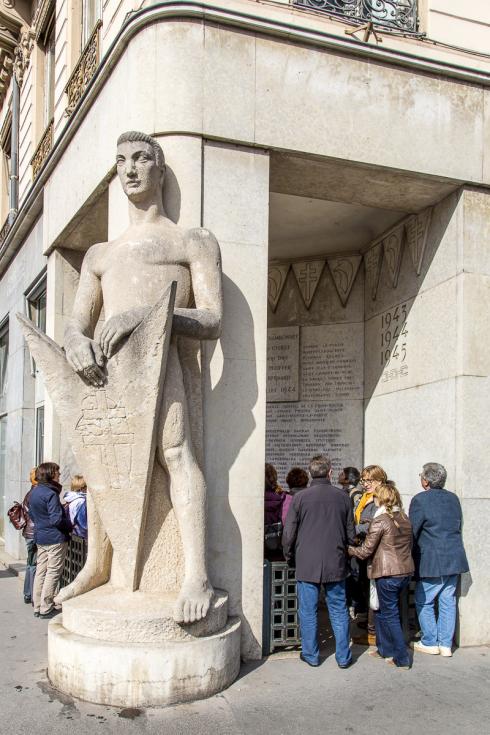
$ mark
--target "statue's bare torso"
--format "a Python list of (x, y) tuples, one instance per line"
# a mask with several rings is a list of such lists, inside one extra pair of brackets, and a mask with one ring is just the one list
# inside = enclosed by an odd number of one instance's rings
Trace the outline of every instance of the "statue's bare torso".
[[(177, 283), (171, 341), (167, 363), (161, 411), (157, 427), (157, 459), (169, 474), (171, 498), (181, 533), (185, 565), (184, 581), (175, 606), (175, 619), (181, 622), (191, 622), (206, 616), (213, 590), (207, 578), (205, 544), (205, 482), (193, 452), (187, 403), (177, 342), (179, 336), (202, 340), (218, 338), (221, 330), (222, 308), (221, 262), (218, 243), (210, 232), (201, 228), (185, 230), (173, 223), (163, 211), (161, 192), (164, 170), (158, 159), (158, 144), (139, 139), (121, 142), (118, 146), (118, 173), (129, 201), (130, 225), (121, 236), (109, 242), (96, 244), (89, 249), (84, 259), (72, 317), (65, 330), (65, 348), (68, 362), (90, 385), (103, 386), (105, 382), (105, 361), (110, 360), (124, 340), (145, 318), (173, 281)], [(97, 550), (91, 540), (87, 565), (74, 583), (60, 593), (60, 599), (67, 599), (102, 583), (103, 579), (97, 572)], [(104, 323), (96, 340), (93, 335), (103, 307)]]

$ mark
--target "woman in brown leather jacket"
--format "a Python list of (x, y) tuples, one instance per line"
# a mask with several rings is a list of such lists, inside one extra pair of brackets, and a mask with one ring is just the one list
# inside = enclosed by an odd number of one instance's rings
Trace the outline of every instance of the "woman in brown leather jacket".
[(369, 559), (368, 574), (370, 580), (375, 580), (377, 594), (379, 602), (379, 609), (375, 611), (375, 620), (377, 651), (372, 654), (376, 657), (383, 658), (400, 668), (410, 668), (410, 661), (400, 622), (399, 599), (400, 592), (407, 586), (414, 571), (414, 565), (411, 553), (412, 543), (412, 528), (408, 518), (403, 512), (400, 494), (393, 484), (382, 484), (376, 489), (375, 498), (377, 509), (369, 528), (365, 541), (359, 547), (349, 546), (348, 553), (360, 559)]

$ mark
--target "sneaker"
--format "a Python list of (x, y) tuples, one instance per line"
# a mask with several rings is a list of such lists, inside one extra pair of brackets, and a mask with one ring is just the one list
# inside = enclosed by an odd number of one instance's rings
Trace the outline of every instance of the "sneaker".
[(439, 646), (435, 645), (436, 646), (429, 646), (425, 645), (421, 642), (416, 642), (413, 647), (414, 651), (431, 655), (439, 655), (440, 651)]
[(312, 667), (316, 667), (320, 666), (320, 662), (318, 662), (314, 663), (309, 661), (304, 657), (302, 653), (300, 653), (300, 660)]
[(452, 651), (451, 647), (439, 646), (439, 652), (441, 656), (446, 657), (452, 657)]
[(26, 604), (30, 604), (32, 603), (32, 599), (31, 596), (27, 595), (24, 595), (24, 603)]

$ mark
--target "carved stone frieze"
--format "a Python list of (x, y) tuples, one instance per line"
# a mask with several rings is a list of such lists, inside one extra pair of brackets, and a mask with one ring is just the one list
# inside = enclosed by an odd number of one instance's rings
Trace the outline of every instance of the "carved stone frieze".
[(327, 264), (339, 297), (344, 308), (347, 303), (350, 294), (362, 260), (362, 255), (351, 255), (349, 256), (340, 256), (327, 258)]
[(293, 269), (305, 306), (309, 310), (316, 290), (325, 265), (325, 260), (316, 260), (312, 261), (306, 261), (297, 263), (293, 263)]
[(404, 238), (404, 228), (403, 224), (396, 227), (384, 237), (383, 241), (384, 253), (392, 286), (394, 289), (397, 286), (401, 263), (403, 242)]
[(14, 57), (13, 62), (14, 72), (19, 86), (22, 86), (25, 73), (29, 65), (31, 53), (34, 46), (32, 30), (24, 26), (21, 30), (20, 39), (18, 44), (14, 50)]
[(94, 75), (99, 65), (100, 49), (100, 29), (102, 22), (98, 21), (91, 36), (81, 54), (80, 58), (71, 75), (65, 89), (68, 104), (65, 112), (66, 116), (70, 116), (84, 93), (90, 81)]
[(269, 267), (268, 278), (268, 300), (273, 312), (275, 312), (290, 268), (290, 264), (276, 264)]
[(417, 276), (421, 273), (423, 259), (425, 251), (432, 210), (429, 208), (420, 213), (409, 217), (405, 224), (408, 245), (412, 261), (413, 266)]
[(366, 286), (366, 290), (370, 295), (372, 300), (376, 299), (380, 276), (383, 257), (383, 244), (381, 240), (373, 245), (364, 255)]

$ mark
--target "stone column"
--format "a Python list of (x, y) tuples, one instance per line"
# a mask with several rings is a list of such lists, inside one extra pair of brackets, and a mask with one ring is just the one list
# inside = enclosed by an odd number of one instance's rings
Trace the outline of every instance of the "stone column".
[(203, 225), (214, 232), (220, 244), (223, 259), (224, 315), (223, 335), (218, 343), (207, 343), (203, 360), (204, 400), (205, 471), (208, 489), (208, 554), (212, 583), (229, 591), (231, 613), (242, 617), (242, 657), (251, 659), (261, 657), (263, 562), (263, 498), (265, 447), (265, 407), (267, 306), (269, 155), (260, 150), (207, 142), (204, 147)]
[[(483, 644), (490, 640), (487, 606), (489, 591), (488, 571), (490, 557), (485, 540), (485, 512), (490, 506), (488, 445), (490, 437), (488, 410), (490, 394), (490, 336), (487, 315), (490, 302), (490, 259), (486, 242), (490, 221), (490, 194), (467, 189), (457, 192), (433, 207), (420, 276), (416, 275), (408, 245), (404, 242), (398, 284), (394, 287), (386, 251), (375, 301), (366, 289), (365, 364), (365, 464), (381, 464), (403, 493), (407, 509), (411, 497), (421, 490), (418, 474), (425, 462), (441, 462), (448, 470), (447, 487), (461, 497), (464, 519), (464, 539), (471, 570), (470, 574), (463, 575), (460, 604), (459, 641), (461, 645)], [(391, 340), (389, 363), (382, 363), (381, 353), (389, 336)], [(394, 348), (394, 331), (397, 326), (399, 335)]]

